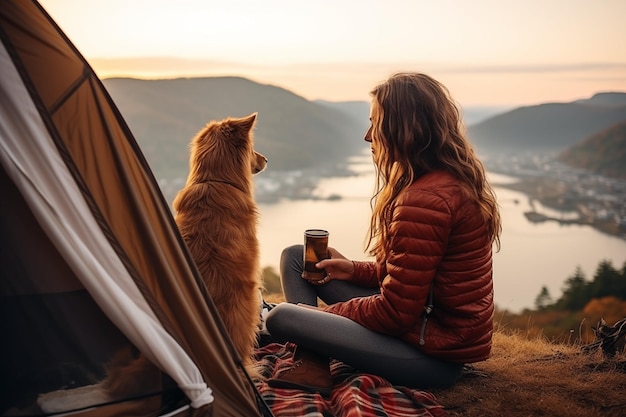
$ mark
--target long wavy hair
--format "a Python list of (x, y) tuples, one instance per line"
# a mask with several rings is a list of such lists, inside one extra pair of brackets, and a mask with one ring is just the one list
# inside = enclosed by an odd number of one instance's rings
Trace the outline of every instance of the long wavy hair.
[(373, 210), (366, 245), (371, 255), (379, 259), (386, 259), (389, 252), (389, 231), (394, 204), (399, 194), (421, 176), (435, 170), (447, 171), (462, 182), (466, 191), (479, 206), (483, 217), (488, 226), (489, 237), (499, 251), (500, 246), (501, 220), (495, 194), (486, 178), (485, 169), (465, 135), (459, 111), (448, 90), (445, 86), (427, 75), (418, 73), (397, 73), (370, 91), (372, 99), (371, 129), (369, 135), (371, 139), (377, 175), (376, 190), (371, 201)]

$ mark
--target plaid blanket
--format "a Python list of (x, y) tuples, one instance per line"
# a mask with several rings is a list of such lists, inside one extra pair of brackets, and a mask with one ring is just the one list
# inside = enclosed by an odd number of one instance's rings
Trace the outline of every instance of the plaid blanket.
[[(319, 394), (313, 394), (297, 390), (273, 388), (263, 381), (256, 381), (257, 389), (276, 417), (422, 417), (444, 417), (448, 415), (442, 405), (438, 404), (433, 394), (426, 392), (399, 386), (393, 386), (386, 380), (375, 375), (359, 373), (344, 363), (334, 360), (330, 363), (334, 386), (331, 397), (327, 400)], [(260, 361), (262, 375), (269, 379), (280, 370), (291, 365), (295, 345), (271, 343), (256, 350), (256, 357)]]

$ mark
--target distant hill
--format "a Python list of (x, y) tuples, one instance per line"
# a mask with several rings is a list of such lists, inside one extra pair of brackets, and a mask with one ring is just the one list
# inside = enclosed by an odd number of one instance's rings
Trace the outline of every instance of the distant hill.
[(359, 153), (368, 146), (362, 140), (363, 133), (367, 126), (367, 113), (365, 120), (358, 120), (348, 112), (329, 105), (309, 101), (282, 88), (261, 84), (240, 77), (213, 77), (209, 78), (186, 78), (163, 80), (142, 80), (126, 78), (113, 78), (102, 80), (122, 114), (143, 151), (157, 178), (186, 177), (188, 168), (188, 146), (191, 139), (207, 122), (228, 117), (242, 117), (254, 112), (258, 112), (255, 140), (256, 149), (268, 157), (270, 170), (288, 170), (318, 166), (322, 169), (344, 161), (346, 157)]
[[(364, 126), (365, 130), (368, 126), (369, 115), (370, 109), (370, 102), (360, 101), (334, 102), (318, 100), (316, 102), (345, 112), (351, 115), (361, 122), (365, 121)], [(469, 107), (460, 108), (463, 120), (466, 125), (475, 124), (479, 122), (511, 109), (507, 106), (471, 106)]]
[(601, 93), (594, 94), (590, 99), (583, 99), (575, 101), (574, 103), (587, 104), (592, 105), (612, 107), (620, 107), (626, 105), (626, 93), (618, 92), (605, 92)]
[(468, 127), (468, 134), (480, 154), (511, 153), (523, 151), (532, 152), (558, 152), (576, 144), (588, 137), (626, 119), (626, 93), (599, 93), (588, 99), (565, 103), (550, 103), (518, 108), (495, 116)]
[[(346, 157), (361, 153), (368, 147), (362, 138), (369, 124), (369, 102), (349, 102), (309, 101), (283, 88), (257, 83), (241, 77), (212, 77), (160, 80), (142, 80), (126, 78), (112, 78), (103, 80), (104, 84), (125, 118), (158, 179), (186, 178), (188, 167), (188, 146), (191, 139), (207, 122), (230, 116), (241, 117), (256, 111), (259, 115), (255, 134), (256, 148), (270, 159), (268, 169), (275, 171), (317, 168), (321, 171), (331, 172), (345, 161)], [(607, 93), (597, 93), (591, 98), (567, 103), (551, 103), (506, 110), (492, 107), (463, 109), (470, 139), (482, 154), (520, 152), (561, 152), (610, 127), (626, 120), (626, 93)], [(472, 120), (483, 120), (478, 123), (470, 124)]]
[(496, 115), (504, 113), (512, 109), (512, 106), (472, 106), (468, 107), (461, 107), (462, 114), (463, 120), (466, 126), (475, 125)]
[(363, 101), (356, 101), (334, 102), (323, 100), (317, 100), (314, 102), (342, 112), (352, 117), (366, 129), (369, 127), (369, 121), (370, 103)]
[(585, 169), (604, 176), (620, 178), (626, 178), (626, 120), (587, 138), (580, 143), (560, 153), (558, 159), (568, 165), (579, 168)]

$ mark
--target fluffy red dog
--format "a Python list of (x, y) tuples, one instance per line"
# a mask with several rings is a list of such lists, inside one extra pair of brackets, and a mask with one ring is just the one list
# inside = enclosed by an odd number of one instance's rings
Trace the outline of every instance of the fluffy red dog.
[(260, 314), (260, 293), (262, 282), (259, 261), (259, 246), (256, 234), (258, 221), (258, 211), (254, 198), (254, 188), (252, 176), (265, 168), (268, 159), (254, 150), (252, 132), (256, 119), (256, 112), (244, 118), (231, 118), (207, 124), (191, 141), (190, 171), (185, 186), (176, 196), (173, 206), (176, 213), (175, 220), (224, 323), (237, 350), (250, 374), (258, 377), (252, 358), (257, 336)]

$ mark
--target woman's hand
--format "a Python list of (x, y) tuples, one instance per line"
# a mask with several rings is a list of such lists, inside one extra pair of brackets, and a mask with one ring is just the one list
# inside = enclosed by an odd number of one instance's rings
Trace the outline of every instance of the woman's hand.
[(348, 259), (335, 249), (330, 247), (328, 249), (332, 258), (322, 260), (316, 264), (316, 268), (323, 269), (326, 271), (326, 276), (321, 283), (325, 283), (333, 279), (340, 280), (350, 280), (353, 276), (354, 270), (354, 266), (351, 260)]

